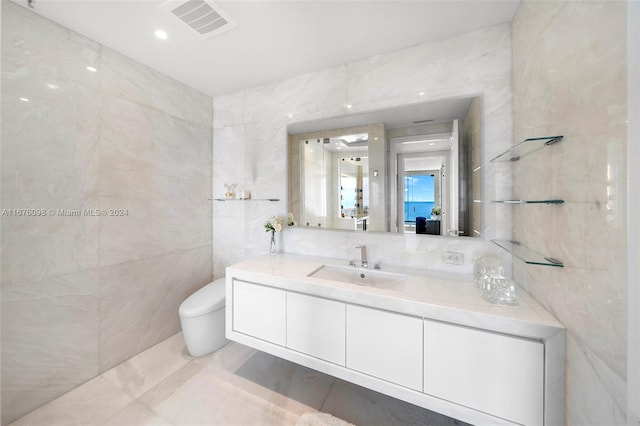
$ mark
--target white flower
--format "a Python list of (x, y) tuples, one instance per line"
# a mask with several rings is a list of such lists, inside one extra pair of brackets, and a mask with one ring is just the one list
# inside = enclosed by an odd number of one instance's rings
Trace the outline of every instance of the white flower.
[(268, 232), (280, 232), (282, 229), (282, 222), (281, 218), (275, 216), (271, 216), (264, 225), (265, 231)]
[(295, 219), (293, 213), (289, 212), (287, 216), (287, 222), (288, 226), (296, 226), (297, 222), (296, 224)]

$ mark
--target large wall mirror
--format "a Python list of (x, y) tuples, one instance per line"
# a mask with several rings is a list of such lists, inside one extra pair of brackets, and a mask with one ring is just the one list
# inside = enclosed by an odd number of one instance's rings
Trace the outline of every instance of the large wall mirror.
[(478, 202), (481, 198), (480, 176), (482, 121), (480, 97), (475, 96), (408, 105), (320, 120), (290, 124), (288, 128), (288, 183), (289, 211), (293, 213), (299, 226), (362, 231), (461, 236), (478, 236), (481, 220)]

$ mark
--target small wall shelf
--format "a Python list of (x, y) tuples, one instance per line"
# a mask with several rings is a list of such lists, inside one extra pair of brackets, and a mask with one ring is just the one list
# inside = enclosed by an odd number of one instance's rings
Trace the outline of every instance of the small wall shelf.
[(261, 199), (257, 198), (243, 199), (232, 199), (218, 198), (213, 199), (216, 201), (270, 201), (274, 202), (276, 201), (280, 201), (280, 199), (276, 198), (271, 198)]
[(563, 135), (559, 135), (555, 136), (552, 136), (536, 138), (529, 138), (517, 144), (508, 150), (500, 154), (492, 159), (491, 162), (500, 161), (517, 161), (521, 158), (535, 151), (554, 144), (563, 140)]
[(535, 200), (517, 200), (493, 200), (492, 203), (507, 204), (564, 204), (565, 201), (560, 199)]
[(535, 251), (524, 246), (520, 242), (509, 240), (490, 240), (495, 244), (518, 258), (528, 264), (557, 267), (564, 267), (564, 264), (560, 260), (547, 256), (545, 256)]

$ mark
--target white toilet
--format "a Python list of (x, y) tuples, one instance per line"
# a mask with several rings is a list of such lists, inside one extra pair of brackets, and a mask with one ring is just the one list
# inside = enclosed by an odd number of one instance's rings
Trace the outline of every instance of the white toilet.
[(196, 357), (208, 354), (224, 346), (228, 341), (225, 337), (225, 278), (220, 278), (206, 285), (187, 298), (179, 307), (179, 315), (185, 343), (189, 354)]

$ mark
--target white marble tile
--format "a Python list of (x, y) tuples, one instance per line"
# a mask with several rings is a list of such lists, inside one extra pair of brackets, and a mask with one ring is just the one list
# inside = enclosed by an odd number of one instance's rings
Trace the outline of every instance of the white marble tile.
[(266, 123), (276, 127), (280, 127), (288, 122), (297, 121), (304, 121), (316, 118), (329, 117), (341, 115), (346, 111), (347, 93), (346, 78), (347, 66), (339, 66), (285, 79), (272, 84), (245, 90), (245, 123), (255, 122)]
[[(514, 76), (514, 84), (523, 95), (515, 98), (521, 127), (535, 129), (545, 134), (562, 134), (588, 136), (611, 133), (616, 130), (625, 128), (626, 104), (626, 60), (625, 44), (620, 42), (626, 38), (624, 19), (626, 6), (621, 2), (606, 3), (600, 2), (583, 3), (571, 2), (562, 2), (561, 7), (540, 5), (534, 8), (529, 6), (519, 14), (521, 23), (526, 15), (530, 23), (522, 26), (519, 34), (515, 40), (516, 46), (518, 68)], [(585, 28), (596, 28), (589, 37), (585, 37)], [(571, 114), (557, 114), (559, 110)]]
[[(213, 223), (213, 252), (214, 276), (224, 276), (226, 267), (238, 262), (240, 258), (245, 260), (246, 246), (249, 240), (246, 236), (244, 221), (244, 202), (240, 202), (214, 201), (215, 211), (223, 213), (214, 216)], [(254, 241), (263, 235), (254, 235), (249, 241)]]
[(244, 90), (233, 94), (216, 96), (213, 101), (213, 108), (215, 112), (213, 115), (213, 128), (218, 129), (229, 126), (244, 124)]
[[(587, 202), (585, 203), (568, 203), (561, 209), (552, 213), (556, 213), (551, 220), (551, 231), (556, 238), (549, 243), (549, 250), (553, 249), (559, 257), (570, 266), (581, 268), (592, 268), (596, 270), (608, 270), (613, 274), (620, 269), (626, 269), (625, 253), (626, 249), (624, 242), (626, 236), (625, 229), (620, 226), (611, 226), (605, 204), (596, 202)], [(548, 234), (544, 234), (538, 238), (548, 237)]]
[(99, 73), (90, 72), (85, 68), (90, 65), (100, 69), (102, 46), (98, 43), (11, 2), (3, 2), (2, 27), (2, 58), (26, 70), (40, 70), (52, 78), (75, 82), (85, 87), (98, 88), (100, 78)]
[(65, 275), (55, 276), (41, 280), (24, 282), (6, 281), (2, 281), (1, 292), (1, 298), (3, 303), (18, 301), (32, 301), (36, 300), (70, 296), (88, 296), (97, 297), (99, 293), (98, 269), (92, 269), (86, 271)]
[(269, 127), (261, 124), (247, 123), (245, 127), (245, 153), (244, 162), (245, 170), (244, 183), (256, 198), (278, 198), (284, 200), (286, 196), (287, 180), (287, 135), (285, 127)]
[(332, 377), (262, 352), (256, 351), (240, 366), (234, 370), (234, 374), (243, 380), (247, 380), (253, 384), (257, 384), (255, 394), (263, 393), (264, 397), (272, 399), (274, 403), (284, 408), (297, 411), (300, 415), (302, 410), (320, 410), (335, 379)]
[[(211, 128), (203, 125), (194, 124), (159, 111), (111, 96), (105, 96), (102, 103), (100, 148), (102, 155), (101, 159), (105, 170), (101, 170), (108, 185), (111, 180), (108, 173), (112, 170), (128, 171), (132, 180), (136, 177), (135, 173), (139, 171), (146, 172), (152, 171), (165, 176), (191, 180), (211, 176), (210, 166), (212, 159)], [(163, 188), (155, 186), (147, 189), (159, 191)]]
[(529, 53), (539, 42), (538, 36), (533, 37), (530, 35), (538, 35), (543, 33), (549, 26), (549, 22), (553, 22), (560, 9), (565, 6), (565, 2), (555, 1), (536, 4), (535, 2), (523, 2), (518, 8), (512, 22), (512, 28), (518, 29), (512, 32), (513, 45), (519, 47), (512, 50), (514, 68), (521, 69), (523, 66), (523, 62), (530, 60)]
[(94, 379), (78, 387), (72, 391), (35, 410), (11, 424), (13, 426), (42, 426), (55, 424), (60, 426), (71, 425), (83, 426), (100, 424), (133, 401), (131, 397), (101, 376)]
[(613, 274), (609, 271), (583, 268), (540, 268), (530, 267), (526, 269), (516, 267), (516, 281), (526, 286), (529, 292), (560, 320), (582, 344), (587, 346), (593, 355), (601, 358), (601, 362), (621, 376), (626, 370), (626, 310), (627, 302), (623, 290), (625, 286), (625, 271), (621, 270)]
[(110, 368), (175, 333), (180, 330), (178, 308), (184, 299), (201, 287), (212, 280), (211, 247), (205, 246), (200, 248), (102, 268), (101, 273), (101, 323), (100, 327), (101, 353), (101, 371)]
[(524, 2), (513, 20), (514, 82), (514, 134), (519, 138), (559, 134), (566, 135), (561, 143), (527, 157), (516, 169), (514, 180), (520, 196), (527, 193), (537, 196), (547, 195), (567, 200), (564, 205), (518, 210), (514, 215), (515, 238), (565, 262), (565, 268), (537, 268), (518, 263), (514, 264), (516, 279), (564, 323), (568, 330), (567, 355), (567, 424), (624, 424), (624, 378), (626, 374), (626, 285), (626, 230), (624, 209), (626, 169), (624, 123), (626, 118), (625, 69), (626, 54), (624, 50), (625, 28), (625, 4), (615, 2)]
[[(19, 69), (4, 61), (2, 83), (3, 136), (2, 155), (2, 206), (7, 209), (44, 209), (45, 216), (3, 217), (2, 260), (3, 278), (8, 280), (29, 281), (91, 268), (97, 266), (97, 223), (94, 217), (63, 217), (58, 214), (58, 209), (80, 210), (84, 208), (94, 208), (96, 178), (99, 165), (97, 148), (100, 102), (92, 91), (83, 86), (51, 78), (35, 70)], [(18, 101), (23, 96), (30, 98), (30, 102)], [(53, 82), (58, 85), (56, 89), (47, 88)]]
[(606, 211), (620, 210), (625, 196), (621, 183), (626, 175), (626, 137), (622, 131), (609, 134), (596, 134), (585, 136), (569, 136), (553, 150), (549, 150), (551, 157), (553, 192), (566, 201), (583, 202), (598, 202)]
[(174, 424), (205, 425), (217, 424), (288, 425), (294, 425), (299, 415), (295, 412), (278, 406), (262, 395), (255, 395), (252, 391), (256, 390), (259, 386), (246, 381), (235, 383), (230, 381), (231, 371), (224, 375), (222, 371), (197, 370), (191, 365), (179, 371), (168, 381), (164, 382), (152, 391), (144, 395), (141, 401), (162, 417)]
[(126, 216), (110, 216), (100, 217), (100, 266), (105, 266), (143, 259), (168, 253), (197, 248), (210, 243), (211, 235), (210, 203), (207, 199), (202, 206), (186, 206), (176, 205), (172, 200), (154, 201), (132, 199), (101, 197), (100, 206), (109, 209), (124, 209), (128, 211)]
[(348, 101), (356, 109), (366, 107), (388, 106), (389, 101), (406, 103), (411, 99), (417, 102), (417, 93), (425, 92), (421, 100), (437, 99), (483, 92), (487, 81), (508, 76), (511, 69), (510, 29), (508, 24), (503, 24), (442, 40), (430, 42), (348, 64)]
[(172, 424), (154, 413), (149, 409), (143, 405), (135, 401), (134, 401), (100, 424), (100, 426), (172, 426)]
[(193, 359), (186, 351), (184, 340), (182, 333), (178, 333), (109, 370), (103, 374), (104, 378), (110, 381), (135, 399), (168, 377)]
[(263, 424), (267, 425), (294, 424), (302, 414), (317, 411), (323, 404), (335, 379), (329, 376), (238, 344), (233, 343), (210, 355), (198, 358), (143, 396), (141, 402), (175, 424)]
[(3, 418), (5, 422), (15, 419), (99, 374), (99, 307), (96, 270), (32, 282), (22, 283), (3, 283), (2, 321), (2, 384)]
[[(251, 188), (244, 188), (246, 184), (245, 179), (247, 173), (244, 166), (245, 150), (244, 125), (237, 125), (213, 130), (213, 184), (212, 189), (214, 198), (225, 198), (225, 194), (226, 190), (224, 184), (237, 184), (236, 190), (247, 189)], [(251, 195), (255, 198), (255, 194)]]
[(462, 425), (467, 424), (462, 422), (385, 395), (344, 381), (336, 379), (320, 411), (328, 413), (357, 425), (414, 425), (419, 424), (439, 426), (452, 425)]
[(173, 116), (208, 127), (212, 126), (213, 117), (212, 110), (214, 101), (211, 97), (129, 58), (111, 49), (102, 47), (101, 89), (105, 93), (162, 111)]
[(567, 424), (576, 425), (602, 425), (625, 424), (626, 412), (626, 384), (624, 379), (613, 372), (596, 356), (586, 347), (569, 335), (567, 341)]
[(123, 100), (107, 96), (104, 101), (103, 118), (100, 148), (102, 163), (100, 170), (100, 207), (108, 209), (128, 209), (126, 217), (100, 217), (100, 265), (114, 264), (162, 254), (178, 249), (188, 249), (208, 244), (211, 238), (211, 168), (212, 154), (210, 129), (176, 118), (164, 113)]
[(230, 371), (234, 371), (241, 367), (242, 365), (256, 353), (256, 349), (233, 342), (232, 343), (219, 350), (207, 355), (193, 359), (192, 363), (192, 367), (199, 369), (206, 369), (214, 372), (219, 370)]

